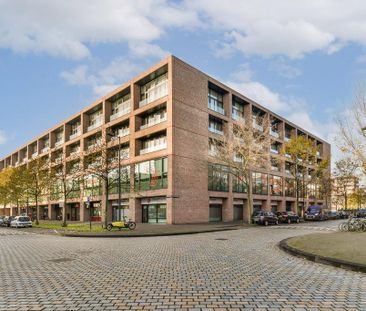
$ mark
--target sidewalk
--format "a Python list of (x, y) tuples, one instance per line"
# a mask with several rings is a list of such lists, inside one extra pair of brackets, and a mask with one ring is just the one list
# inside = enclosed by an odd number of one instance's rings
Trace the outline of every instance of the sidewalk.
[(70, 237), (105, 237), (109, 238), (114, 237), (141, 237), (164, 236), (176, 235), (193, 234), (222, 231), (235, 230), (251, 227), (253, 225), (244, 224), (241, 222), (219, 223), (186, 224), (169, 225), (163, 224), (154, 224), (138, 223), (136, 229), (132, 231), (128, 229), (124, 229), (120, 230), (116, 229), (109, 231), (102, 229), (101, 224), (93, 223), (93, 230), (89, 231), (89, 223), (78, 223), (83, 227), (82, 230), (74, 230), (72, 222), (66, 229), (60, 227), (59, 222), (46, 222), (49, 223), (49, 228), (45, 227), (39, 228), (35, 227), (31, 228), (15, 229), (9, 229), (12, 230), (20, 230), (33, 233), (58, 235)]

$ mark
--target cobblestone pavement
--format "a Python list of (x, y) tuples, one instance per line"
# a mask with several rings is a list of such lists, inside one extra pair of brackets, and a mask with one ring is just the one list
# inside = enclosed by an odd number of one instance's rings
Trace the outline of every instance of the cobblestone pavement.
[[(294, 229), (281, 230), (282, 227), (258, 227), (233, 231), (169, 237), (110, 239), (70, 238), (48, 235), (29, 234), (21, 230), (0, 229), (0, 310), (137, 310), (141, 309), (160, 310), (323, 310), (366, 310), (366, 275), (311, 262), (291, 256), (281, 251), (276, 245), (280, 240), (292, 236), (311, 233), (311, 229), (293, 226)], [(335, 222), (313, 225), (327, 227)]]

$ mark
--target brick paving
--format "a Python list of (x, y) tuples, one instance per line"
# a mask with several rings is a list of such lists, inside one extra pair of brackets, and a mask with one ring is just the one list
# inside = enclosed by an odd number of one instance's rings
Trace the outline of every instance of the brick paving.
[[(311, 262), (290, 256), (277, 248), (277, 242), (291, 236), (310, 233), (310, 229), (299, 227), (282, 231), (275, 227), (257, 227), (240, 230), (182, 236), (116, 239), (69, 238), (52, 235), (30, 234), (21, 230), (0, 229), (0, 310), (203, 310), (366, 310), (366, 275)], [(325, 223), (314, 227), (330, 227)]]

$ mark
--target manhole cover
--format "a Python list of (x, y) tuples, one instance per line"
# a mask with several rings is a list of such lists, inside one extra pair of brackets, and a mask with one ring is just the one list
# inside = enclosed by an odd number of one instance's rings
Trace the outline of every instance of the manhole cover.
[(218, 239), (214, 239), (220, 241), (225, 241), (229, 239), (223, 238), (216, 238)]
[(58, 263), (60, 263), (72, 261), (75, 259), (72, 258), (55, 258), (57, 259), (52, 259), (47, 261)]

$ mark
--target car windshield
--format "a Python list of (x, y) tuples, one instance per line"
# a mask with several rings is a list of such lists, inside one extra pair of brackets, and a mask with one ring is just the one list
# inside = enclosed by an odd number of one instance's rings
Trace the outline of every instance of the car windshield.
[(30, 218), (28, 217), (19, 217), (19, 219), (18, 220), (22, 222), (30, 221)]
[(311, 214), (316, 214), (320, 212), (320, 209), (308, 209), (308, 213)]

